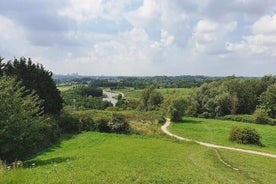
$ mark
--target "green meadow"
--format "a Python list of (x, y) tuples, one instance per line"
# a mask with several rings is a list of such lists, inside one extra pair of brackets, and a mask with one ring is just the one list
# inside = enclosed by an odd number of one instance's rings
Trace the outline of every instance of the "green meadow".
[(233, 166), (239, 168), (238, 172), (224, 165), (219, 159), (214, 149), (206, 148), (193, 143), (181, 142), (163, 135), (155, 136), (121, 135), (91, 132), (85, 132), (77, 135), (64, 137), (62, 141), (48, 150), (38, 155), (24, 164), (25, 166), (10, 170), (1, 168), (0, 173), (0, 183), (40, 184), (53, 183), (67, 184), (76, 183), (162, 183), (234, 183), (272, 183), (276, 181), (275, 159), (243, 153), (222, 150), (218, 150), (221, 157)]
[(57, 89), (62, 92), (65, 91), (66, 91), (72, 88), (74, 86), (69, 85), (71, 86), (58, 86)]
[[(176, 122), (171, 124), (169, 128), (170, 131), (178, 135), (192, 139), (209, 143), (212, 143), (220, 145), (229, 146), (240, 148), (250, 149), (260, 151), (272, 153), (276, 154), (276, 126), (247, 123), (231, 121), (208, 119), (199, 118), (185, 117), (182, 122)], [(261, 141), (264, 147), (249, 145), (243, 145), (235, 143), (229, 141), (229, 135), (231, 128), (236, 126), (239, 127), (243, 127), (248, 126), (256, 129), (261, 136)]]

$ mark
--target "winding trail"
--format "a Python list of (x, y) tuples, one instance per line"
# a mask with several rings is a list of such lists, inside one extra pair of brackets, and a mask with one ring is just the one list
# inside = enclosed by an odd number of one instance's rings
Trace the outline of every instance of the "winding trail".
[(212, 144), (198, 141), (186, 138), (176, 135), (170, 132), (169, 132), (167, 128), (168, 128), (171, 122), (170, 119), (166, 119), (166, 123), (161, 127), (161, 130), (166, 134), (177, 139), (189, 142), (194, 142), (200, 145), (205, 146), (211, 148), (224, 149), (236, 151), (248, 153), (258, 155), (274, 158), (276, 158), (276, 156), (275, 154), (271, 154), (263, 152), (256, 151), (243, 149), (230, 147), (217, 145), (216, 144)]

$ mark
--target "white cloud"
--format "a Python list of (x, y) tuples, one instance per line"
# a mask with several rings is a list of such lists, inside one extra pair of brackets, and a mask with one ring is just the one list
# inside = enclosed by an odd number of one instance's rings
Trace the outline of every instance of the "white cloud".
[(233, 51), (241, 53), (246, 53), (250, 55), (254, 56), (254, 54), (263, 54), (269, 56), (276, 56), (276, 15), (265, 15), (259, 19), (251, 26), (252, 34), (250, 35), (244, 36), (242, 41), (239, 43), (232, 43), (230, 42), (226, 44), (226, 49), (230, 51)]
[(219, 55), (224, 51), (220, 48), (224, 45), (224, 37), (231, 32), (235, 30), (237, 26), (237, 22), (232, 22), (224, 24), (208, 20), (199, 20), (194, 30), (193, 36), (192, 38), (195, 43), (195, 47), (198, 51), (207, 53), (211, 54), (218, 53)]
[(258, 34), (272, 34), (276, 32), (276, 15), (271, 15), (273, 16), (267, 15), (266, 15), (262, 17), (257, 21), (253, 24), (252, 29), (253, 34), (257, 35)]
[(101, 0), (93, 0), (93, 2), (85, 0), (68, 0), (69, 5), (68, 3), (67, 7), (64, 8), (58, 11), (61, 16), (65, 16), (70, 18), (74, 20), (79, 22), (83, 22), (88, 20), (96, 18), (102, 11)]
[[(226, 74), (258, 74), (270, 72), (276, 67), (275, 61), (276, 51), (276, 15), (270, 15), (276, 11), (276, 1), (272, 0), (261, 1), (257, 0), (198, 0), (190, 1), (168, 0), (91, 0), (41, 1), (29, 0), (19, 3), (20, 0), (10, 0), (8, 1), (0, 1), (0, 52), (3, 57), (10, 58), (23, 56), (30, 57), (40, 62), (55, 73), (68, 73), (77, 72), (90, 75), (164, 75), (169, 74), (173, 75), (190, 74), (221, 75)], [(245, 68), (249, 63), (251, 68)], [(259, 64), (256, 60), (262, 60)]]
[(24, 39), (25, 35), (24, 30), (14, 22), (10, 19), (6, 17), (0, 15), (0, 23), (1, 21), (0, 28), (0, 38), (1, 42), (13, 39), (13, 40), (20, 39)]

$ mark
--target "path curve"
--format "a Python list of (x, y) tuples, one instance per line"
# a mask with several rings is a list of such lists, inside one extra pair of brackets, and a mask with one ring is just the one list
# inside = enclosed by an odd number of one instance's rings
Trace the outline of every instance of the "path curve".
[(161, 130), (166, 134), (177, 139), (189, 142), (194, 142), (200, 145), (205, 146), (211, 148), (224, 149), (236, 151), (248, 153), (253, 154), (269, 157), (274, 158), (276, 158), (276, 156), (275, 154), (271, 154), (263, 152), (256, 151), (243, 149), (231, 147), (226, 146), (222, 146), (214, 144), (207, 143), (194, 140), (182, 137), (174, 134), (168, 131), (168, 129), (167, 129), (171, 122), (170, 119), (166, 119), (166, 123), (161, 127)]

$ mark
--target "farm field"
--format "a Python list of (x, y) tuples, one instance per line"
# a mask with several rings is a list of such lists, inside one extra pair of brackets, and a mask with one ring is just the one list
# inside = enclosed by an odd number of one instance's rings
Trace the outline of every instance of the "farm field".
[[(271, 153), (276, 153), (276, 126), (263, 125), (248, 123), (220, 120), (208, 119), (198, 118), (184, 117), (183, 122), (179, 122), (173, 123), (169, 126), (169, 130), (173, 133), (181, 136), (200, 141), (210, 143), (221, 145), (234, 147), (254, 150)], [(237, 126), (241, 127), (248, 126), (256, 129), (262, 137), (261, 141), (265, 146), (263, 147), (251, 145), (243, 145), (232, 142), (228, 140), (231, 128)]]
[(191, 143), (182, 142), (163, 136), (151, 136), (121, 135), (90, 132), (86, 132), (63, 140), (62, 142), (27, 162), (28, 166), (24, 168), (20, 168), (9, 170), (0, 170), (0, 183), (56, 183), (238, 183), (272, 183), (276, 180), (275, 159), (223, 150), (217, 150), (223, 159), (234, 166), (239, 168), (239, 171), (232, 170), (220, 162), (214, 150)]

